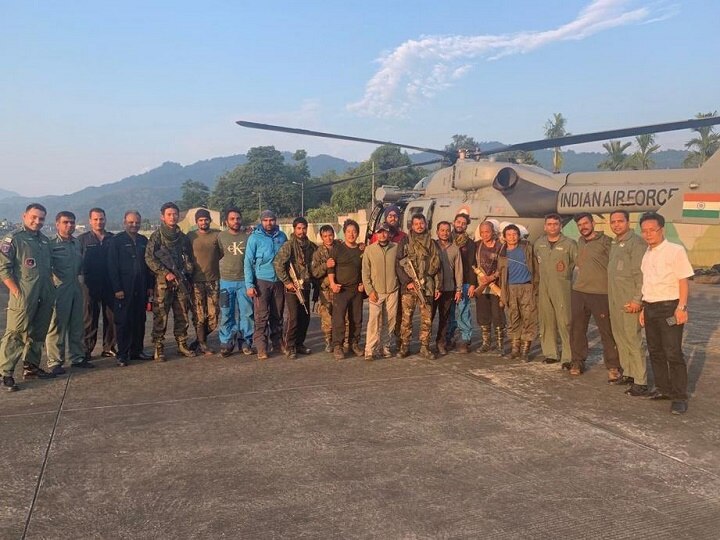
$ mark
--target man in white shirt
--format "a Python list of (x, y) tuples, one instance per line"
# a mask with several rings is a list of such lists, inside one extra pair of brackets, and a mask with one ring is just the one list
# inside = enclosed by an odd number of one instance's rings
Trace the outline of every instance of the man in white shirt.
[(684, 247), (667, 241), (664, 236), (664, 217), (654, 212), (649, 212), (642, 215), (640, 219), (641, 234), (649, 246), (642, 260), (641, 267), (643, 278), (642, 294), (643, 298), (643, 310), (640, 315), (640, 322), (645, 328), (648, 351), (653, 369), (656, 389), (648, 396), (654, 400), (672, 400), (671, 414), (684, 414), (687, 410), (687, 369), (682, 350), (682, 337), (684, 326), (688, 321), (687, 303), (689, 288), (688, 278), (695, 275)]

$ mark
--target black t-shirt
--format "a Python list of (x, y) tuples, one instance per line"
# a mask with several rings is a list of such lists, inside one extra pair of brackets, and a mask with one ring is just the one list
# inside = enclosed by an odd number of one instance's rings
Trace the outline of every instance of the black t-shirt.
[(329, 273), (335, 273), (335, 281), (345, 287), (355, 287), (361, 282), (362, 276), (362, 253), (359, 247), (350, 248), (343, 242), (333, 247), (331, 251), (331, 255), (335, 260), (336, 265), (333, 269), (329, 269)]

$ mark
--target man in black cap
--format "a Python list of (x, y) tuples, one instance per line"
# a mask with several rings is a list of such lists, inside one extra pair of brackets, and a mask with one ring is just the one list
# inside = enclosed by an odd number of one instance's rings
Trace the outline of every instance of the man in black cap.
[(223, 254), (218, 242), (219, 231), (211, 228), (212, 217), (207, 209), (201, 208), (194, 213), (197, 230), (189, 231), (188, 238), (191, 244), (195, 261), (192, 277), (193, 294), (192, 295), (193, 315), (196, 333), (196, 341), (191, 348), (195, 348), (198, 353), (210, 355), (215, 353), (207, 346), (207, 337), (218, 327), (219, 297), (219, 283), (220, 275), (219, 262)]

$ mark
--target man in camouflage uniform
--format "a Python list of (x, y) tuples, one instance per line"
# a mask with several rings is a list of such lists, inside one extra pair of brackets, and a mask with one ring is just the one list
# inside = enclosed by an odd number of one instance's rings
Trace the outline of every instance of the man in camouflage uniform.
[(320, 234), (322, 243), (315, 251), (312, 256), (311, 271), (313, 277), (320, 282), (319, 301), (316, 305), (317, 311), (321, 319), (321, 326), (325, 341), (325, 352), (332, 352), (332, 309), (333, 293), (330, 287), (329, 280), (327, 276), (328, 265), (327, 264), (330, 257), (330, 252), (335, 242), (335, 232), (332, 226), (328, 225), (323, 225), (320, 229)]
[(18, 389), (13, 376), (16, 365), (21, 358), (23, 360), (24, 378), (54, 378), (54, 374), (44, 371), (39, 367), (42, 353), (42, 346), (49, 326), (55, 298), (55, 289), (52, 283), (50, 245), (48, 238), (40, 232), (45, 221), (46, 209), (40, 204), (35, 203), (28, 205), (23, 216), (23, 227), (6, 235), (0, 243), (0, 278), (9, 291), (6, 331), (0, 343), (0, 368), (2, 372), (2, 386), (10, 392)]
[(188, 233), (188, 238), (192, 247), (195, 264), (192, 277), (193, 295), (193, 311), (196, 334), (196, 340), (192, 348), (205, 355), (211, 355), (215, 352), (207, 345), (207, 338), (218, 326), (219, 301), (220, 289), (219, 285), (220, 275), (219, 261), (223, 254), (218, 242), (218, 235), (220, 231), (211, 228), (212, 219), (210, 213), (207, 209), (201, 208), (196, 211), (195, 218), (197, 229)]
[(46, 342), (48, 360), (47, 364), (50, 371), (57, 375), (66, 373), (63, 367), (67, 354), (73, 367), (78, 367), (82, 364), (91, 364), (86, 360), (83, 340), (84, 332), (84, 296), (79, 277), (82, 271), (83, 258), (80, 243), (74, 236), (76, 217), (72, 212), (62, 211), (56, 215), (56, 236), (50, 239), (53, 280), (56, 287), (56, 301)]
[[(274, 259), (275, 272), (285, 288), (285, 323), (283, 339), (286, 349), (286, 356), (291, 359), (295, 359), (297, 354), (307, 355), (312, 351), (305, 345), (305, 341), (310, 320), (310, 292), (311, 280), (310, 267), (313, 255), (317, 248), (316, 244), (307, 238), (308, 221), (303, 217), (298, 217), (293, 220), (293, 232), (288, 241), (283, 244)], [(290, 275), (290, 264), (294, 271), (297, 279), (302, 285), (301, 289), (297, 289)], [(297, 296), (297, 292), (301, 293), (304, 303), (304, 307)]]
[[(428, 232), (426, 218), (421, 214), (412, 215), (410, 234), (399, 242), (397, 253), (396, 268), (401, 290), (402, 316), (399, 346), (397, 356), (402, 358), (408, 355), (408, 347), (412, 334), (412, 320), (416, 305), (419, 306), (421, 319), (419, 337), (421, 346), (420, 354), (429, 359), (436, 358), (429, 345), (432, 321), (432, 303), (440, 297), (441, 281), (441, 263), (437, 246)], [(413, 269), (422, 290), (418, 290), (412, 277)], [(420, 295), (424, 297), (424, 304), (419, 299)]]
[(156, 361), (165, 361), (164, 348), (164, 339), (167, 326), (167, 317), (171, 307), (173, 312), (174, 326), (174, 335), (176, 339), (179, 353), (187, 357), (194, 357), (194, 352), (188, 348), (187, 340), (191, 305), (191, 290), (187, 276), (192, 274), (194, 266), (192, 247), (187, 237), (177, 225), (179, 217), (179, 209), (174, 203), (168, 202), (161, 207), (161, 226), (150, 237), (145, 254), (145, 260), (148, 267), (155, 275), (155, 300), (153, 306), (153, 322), (152, 337), (154, 344), (154, 357)]

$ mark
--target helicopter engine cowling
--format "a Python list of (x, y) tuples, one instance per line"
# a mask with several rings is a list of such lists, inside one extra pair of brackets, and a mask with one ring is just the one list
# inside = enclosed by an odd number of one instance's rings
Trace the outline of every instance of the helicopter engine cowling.
[(467, 191), (490, 187), (503, 192), (511, 190), (521, 178), (545, 186), (552, 177), (550, 173), (538, 167), (485, 160), (477, 161), (468, 160), (456, 163), (454, 188)]

